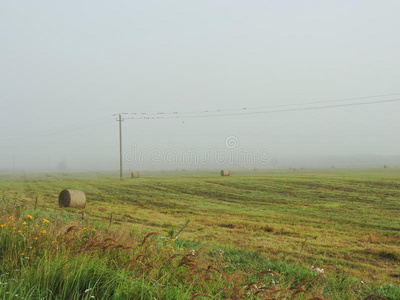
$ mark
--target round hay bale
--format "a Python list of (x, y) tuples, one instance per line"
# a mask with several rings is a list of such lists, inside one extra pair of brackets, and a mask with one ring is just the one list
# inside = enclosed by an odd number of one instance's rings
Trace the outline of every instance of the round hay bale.
[(230, 171), (228, 170), (221, 170), (221, 176), (230, 176)]
[(86, 197), (83, 191), (67, 189), (61, 192), (59, 196), (59, 207), (64, 207), (81, 208), (85, 208), (86, 204)]
[(139, 178), (139, 172), (137, 171), (133, 171), (135, 172), (131, 172), (131, 178)]

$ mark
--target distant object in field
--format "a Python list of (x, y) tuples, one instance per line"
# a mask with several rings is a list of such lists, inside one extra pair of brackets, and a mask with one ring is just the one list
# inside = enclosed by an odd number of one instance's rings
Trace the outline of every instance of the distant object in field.
[(228, 170), (221, 170), (221, 176), (230, 176), (230, 171)]
[(86, 197), (84, 192), (77, 190), (66, 189), (61, 192), (59, 196), (59, 207), (83, 208), (85, 208), (86, 204)]
[(131, 178), (139, 178), (139, 172), (137, 171), (133, 171), (135, 172), (131, 172)]
[(389, 166), (385, 164), (384, 166), (385, 170), (387, 168), (389, 168)]

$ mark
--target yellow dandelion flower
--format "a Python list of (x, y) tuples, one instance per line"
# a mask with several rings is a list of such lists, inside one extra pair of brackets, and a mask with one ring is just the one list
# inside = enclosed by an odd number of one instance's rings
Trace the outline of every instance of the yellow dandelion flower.
[(47, 231), (45, 230), (43, 230), (39, 233), (44, 235), (47, 234)]
[(0, 228), (5, 227), (5, 224), (1, 224), (0, 227)]
[(91, 231), (95, 232), (97, 230), (95, 229), (91, 229)]
[(22, 256), (26, 254), (24, 253), (19, 254)]
[(34, 239), (35, 241), (39, 239), (37, 238), (36, 236)]
[(87, 228), (82, 228), (82, 232), (83, 231), (87, 230)]
[(33, 219), (33, 216), (29, 214), (27, 214), (26, 217), (26, 219)]
[(9, 216), (8, 219), (10, 220), (14, 220), (14, 217), (13, 216)]
[(21, 233), (22, 233), (22, 230), (19, 230), (16, 232)]
[(50, 221), (46, 219), (42, 219), (42, 222), (45, 223), (50, 223)]
[(23, 222), (22, 225), (27, 225), (27, 223), (25, 222)]
[(183, 251), (184, 249), (183, 248), (179, 248), (179, 251)]

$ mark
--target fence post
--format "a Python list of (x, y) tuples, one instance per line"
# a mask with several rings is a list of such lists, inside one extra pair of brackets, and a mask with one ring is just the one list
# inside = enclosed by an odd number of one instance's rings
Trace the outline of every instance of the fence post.
[(188, 224), (189, 224), (190, 220), (187, 220), (185, 224), (183, 226), (178, 232), (175, 237), (175, 239), (178, 239), (179, 235)]

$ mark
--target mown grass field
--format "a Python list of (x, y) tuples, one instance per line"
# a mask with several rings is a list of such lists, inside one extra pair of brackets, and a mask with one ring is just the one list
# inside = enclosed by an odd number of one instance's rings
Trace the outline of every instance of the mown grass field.
[[(325, 283), (312, 286), (317, 294), (332, 299), (362, 299), (369, 294), (379, 294), (390, 299), (398, 299), (400, 295), (399, 281), (400, 273), (400, 169), (342, 170), (304, 170), (290, 173), (281, 171), (259, 172), (235, 172), (229, 177), (220, 177), (218, 172), (210, 173), (141, 174), (141, 178), (120, 180), (115, 177), (99, 176), (72, 177), (68, 176), (12, 178), (4, 177), (0, 179), (0, 190), (4, 191), (3, 206), (7, 203), (20, 203), (22, 211), (59, 222), (79, 226), (84, 222), (105, 230), (107, 235), (124, 230), (138, 237), (154, 231), (165, 237), (172, 236), (189, 219), (189, 224), (180, 235), (176, 245), (183, 251), (195, 250), (210, 260), (219, 259), (218, 266), (226, 272), (257, 273), (266, 268), (279, 272), (290, 274), (292, 283), (299, 282), (299, 278), (310, 279), (305, 274), (318, 268), (324, 270)], [(86, 220), (80, 220), (80, 210), (58, 208), (58, 193), (65, 188), (82, 190), (87, 194)], [(40, 201), (38, 211), (33, 211), (36, 195)], [(113, 212), (114, 223), (110, 228), (108, 220)], [(215, 299), (223, 299), (222, 294), (218, 294)], [(136, 299), (150, 299), (145, 297)]]

